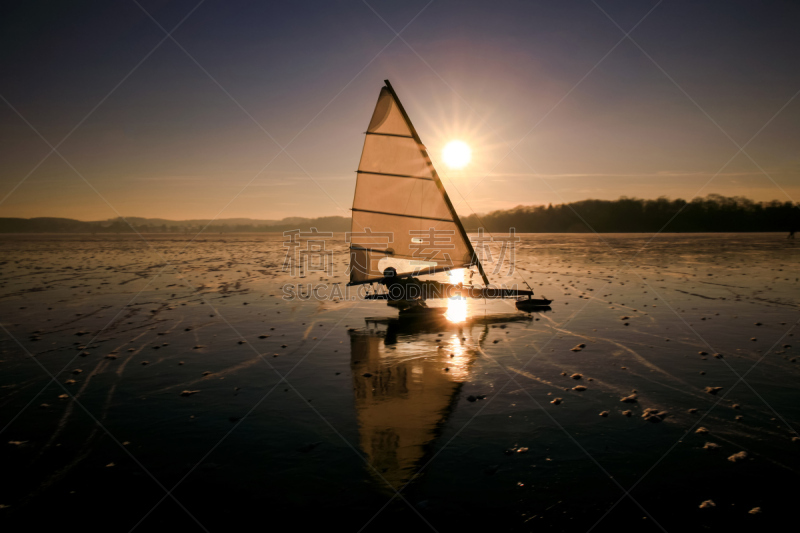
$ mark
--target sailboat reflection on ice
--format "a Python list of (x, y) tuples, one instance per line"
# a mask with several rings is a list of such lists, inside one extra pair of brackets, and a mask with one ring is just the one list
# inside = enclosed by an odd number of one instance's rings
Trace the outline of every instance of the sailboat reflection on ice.
[(361, 446), (373, 468), (369, 469), (381, 485), (387, 482), (396, 489), (410, 481), (424, 462), (456, 404), (462, 384), (469, 379), (471, 367), (493, 324), (531, 321), (530, 317), (513, 314), (474, 318), (466, 317), (462, 323), (454, 323), (443, 318), (438, 321), (421, 321), (392, 318), (367, 318), (366, 328), (350, 331), (351, 366)]

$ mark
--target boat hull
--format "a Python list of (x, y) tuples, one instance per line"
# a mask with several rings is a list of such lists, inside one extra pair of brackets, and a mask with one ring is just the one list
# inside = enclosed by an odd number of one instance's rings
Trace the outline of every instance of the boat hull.
[(444, 316), (447, 311), (447, 307), (422, 307), (416, 306), (411, 308), (399, 311), (399, 317), (414, 319), (418, 318), (423, 319), (432, 318), (436, 319)]
[(527, 298), (525, 299), (521, 299), (516, 301), (516, 306), (518, 310), (527, 312), (536, 311), (548, 310), (553, 300), (546, 299), (537, 299)]

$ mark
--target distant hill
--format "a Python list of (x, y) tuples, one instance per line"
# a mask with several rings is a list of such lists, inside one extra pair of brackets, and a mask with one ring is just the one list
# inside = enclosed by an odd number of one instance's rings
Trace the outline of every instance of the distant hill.
[(26, 219), (22, 218), (0, 218), (0, 233), (134, 233), (134, 229), (140, 233), (188, 233), (197, 232), (203, 229), (205, 233), (281, 232), (297, 229), (307, 230), (313, 226), (320, 231), (344, 232), (350, 230), (350, 218), (333, 216), (310, 219), (299, 217), (290, 217), (280, 220), (231, 219), (213, 220), (205, 219), (177, 221), (164, 219), (135, 217), (120, 218), (102, 221), (80, 221), (71, 219), (43, 217)]
[[(704, 198), (696, 198), (689, 202), (681, 199), (671, 200), (663, 197), (653, 200), (622, 198), (613, 201), (599, 200), (587, 200), (565, 204), (542, 206), (523, 206), (481, 215), (474, 214), (461, 218), (466, 230), (472, 233), (483, 227), (488, 232), (507, 232), (513, 227), (518, 233), (582, 233), (596, 231), (600, 233), (652, 232), (663, 230), (669, 232), (786, 232), (800, 229), (800, 205), (789, 202), (755, 202), (745, 198), (710, 195)], [(165, 219), (133, 217), (90, 222), (61, 218), (0, 218), (0, 233), (133, 233), (132, 225), (139, 233), (195, 233), (203, 229), (207, 233), (281, 232), (298, 229), (305, 230), (314, 227), (321, 231), (350, 232), (351, 218), (337, 216), (315, 218), (288, 217), (281, 220), (259, 220), (243, 218), (215, 220), (209, 223), (207, 219), (175, 221)]]
[[(187, 227), (203, 226), (209, 223), (212, 219), (173, 220), (159, 218), (125, 217), (127, 221), (135, 226), (149, 225), (152, 226), (162, 226), (160, 225)], [(262, 220), (246, 218), (231, 218), (229, 219), (220, 219), (214, 220), (214, 225), (265, 225), (270, 226), (280, 224), (281, 222), (290, 223), (293, 219), (276, 220)], [(123, 219), (119, 218), (114, 218), (107, 222), (112, 222)], [(303, 220), (295, 217), (294, 219)]]
[[(283, 226), (307, 223), (311, 219), (300, 217), (288, 217), (280, 220), (266, 220), (246, 218), (238, 218), (214, 219), (212, 225), (217, 226)], [(209, 219), (173, 220), (157, 218), (125, 217), (125, 219), (120, 218), (110, 219), (106, 222), (110, 223), (127, 220), (127, 222), (135, 226), (143, 226), (147, 225), (152, 227), (165, 225), (169, 227), (173, 226), (184, 227), (202, 227), (213, 221)]]

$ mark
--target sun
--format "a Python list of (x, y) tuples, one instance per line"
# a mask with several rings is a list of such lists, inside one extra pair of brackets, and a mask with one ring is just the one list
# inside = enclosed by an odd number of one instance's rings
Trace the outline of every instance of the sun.
[(449, 167), (455, 169), (463, 168), (465, 166), (471, 161), (471, 149), (465, 142), (458, 140), (452, 140), (444, 148), (442, 153), (445, 164)]

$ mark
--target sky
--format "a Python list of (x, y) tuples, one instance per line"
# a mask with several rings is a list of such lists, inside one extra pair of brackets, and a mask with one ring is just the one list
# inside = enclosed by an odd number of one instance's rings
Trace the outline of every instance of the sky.
[[(117, 2), (77, 0), (69, 2), (14, 2), (5, 4), (0, 34), (0, 217), (64, 217), (90, 221), (129, 215), (172, 219), (349, 216), (363, 137), (384, 79), (390, 80), (424, 142), (456, 208), (462, 216), (518, 206), (627, 197), (688, 199), (713, 193), (759, 200), (800, 201), (800, 3), (791, 1), (571, 0), (556, 1), (380, 0), (263, 2), (206, 0), (121, 0)], [(468, 143), (474, 157), (464, 169), (450, 169), (441, 159), (442, 148), (454, 138)]]

